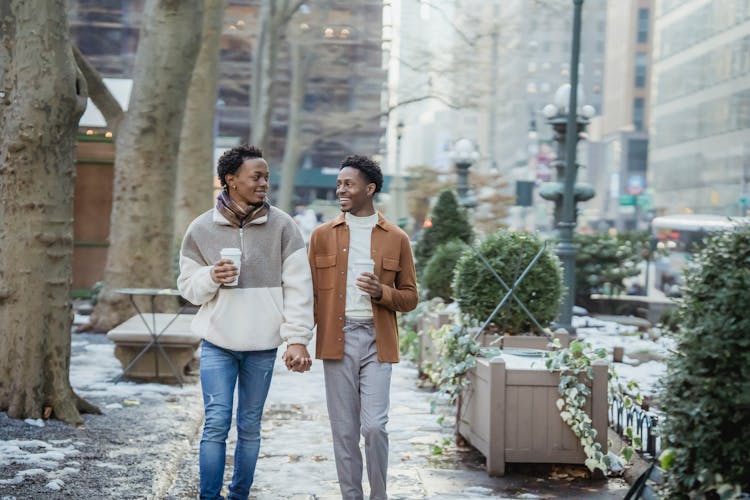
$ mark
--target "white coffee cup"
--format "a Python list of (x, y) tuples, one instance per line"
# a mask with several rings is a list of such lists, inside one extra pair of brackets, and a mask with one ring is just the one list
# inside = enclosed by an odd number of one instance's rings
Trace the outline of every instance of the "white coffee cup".
[[(356, 277), (358, 277), (365, 272), (374, 273), (374, 261), (369, 259), (359, 259), (354, 262), (353, 266), (353, 270)], [(368, 293), (360, 289), (358, 289), (361, 295), (369, 296)]]
[(224, 283), (225, 286), (237, 286), (238, 282), (241, 265), (241, 249), (237, 248), (222, 248), (220, 254), (222, 259), (226, 259), (231, 260), (233, 264), (237, 269), (237, 274), (232, 282), (228, 283)]

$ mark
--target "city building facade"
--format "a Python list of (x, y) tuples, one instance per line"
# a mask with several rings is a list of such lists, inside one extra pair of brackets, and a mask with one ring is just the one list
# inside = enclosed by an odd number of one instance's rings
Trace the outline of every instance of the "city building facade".
[(750, 180), (750, 0), (664, 0), (657, 2), (656, 8), (648, 180), (654, 192), (654, 207), (658, 215), (676, 213), (702, 213), (724, 215), (745, 215), (748, 210), (748, 195)]
[(585, 215), (589, 225), (598, 230), (615, 229), (619, 231), (643, 229), (652, 215), (651, 192), (646, 181), (647, 177), (651, 64), (653, 32), (654, 0), (624, 0), (608, 4), (607, 17), (605, 70), (602, 112), (590, 129), (588, 178), (596, 190), (597, 196), (586, 204)]
[[(314, 60), (306, 74), (300, 128), (307, 139), (299, 167), (319, 169), (337, 166), (346, 155), (354, 153), (374, 155), (380, 152), (385, 129), (382, 119), (382, 95), (386, 74), (382, 59), (382, 0), (311, 0), (302, 5), (290, 22), (289, 38), (302, 27), (309, 32), (304, 44)], [(260, 0), (228, 0), (220, 43), (220, 56), (215, 134), (219, 147), (249, 141), (251, 117), (250, 100), (254, 48), (258, 40)], [(70, 25), (74, 41), (104, 77), (129, 78), (132, 72), (146, 0), (68, 0)], [(289, 116), (291, 72), (288, 43), (282, 43), (278, 59), (278, 69), (274, 77), (270, 138), (266, 154), (272, 169), (279, 167), (284, 153)], [(310, 189), (298, 184), (295, 195), (298, 203), (308, 203), (320, 194), (332, 199), (332, 190)]]
[[(459, 138), (468, 138), (478, 147), (479, 157), (471, 170), (492, 173), (503, 178), (507, 194), (513, 194), (516, 180), (541, 182), (550, 178), (549, 163), (553, 157), (552, 132), (545, 123), (541, 108), (551, 102), (558, 86), (569, 82), (573, 11), (571, 2), (564, 0), (533, 2), (522, 0), (459, 0), (441, 3), (422, 0), (393, 0), (397, 10), (399, 54), (391, 57), (398, 62), (398, 73), (390, 88), (395, 102), (407, 102), (416, 94), (411, 88), (417, 83), (419, 89), (429, 89), (435, 95), (431, 99), (399, 107), (398, 115), (404, 124), (400, 149), (396, 147), (396, 133), (391, 132), (391, 139), (392, 163), (399, 157), (402, 170), (413, 165), (428, 165), (446, 173), (452, 169), (451, 148)], [(584, 2), (580, 73), (581, 88), (587, 102), (600, 111), (602, 100), (606, 15), (607, 1)], [(551, 221), (549, 204), (536, 196), (534, 207), (511, 211), (511, 218), (505, 222), (513, 227), (533, 229), (537, 224), (548, 225)], [(410, 53), (429, 61), (427, 66), (414, 66)], [(388, 130), (395, 130), (396, 122), (391, 122)]]

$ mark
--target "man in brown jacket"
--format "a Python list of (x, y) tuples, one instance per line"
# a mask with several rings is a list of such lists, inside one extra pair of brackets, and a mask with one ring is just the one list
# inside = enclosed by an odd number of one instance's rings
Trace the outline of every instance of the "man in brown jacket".
[[(310, 237), (309, 256), (313, 278), (315, 321), (317, 325), (316, 357), (323, 360), (328, 411), (332, 430), (337, 472), (342, 495), (345, 500), (363, 500), (362, 481), (362, 458), (359, 447), (360, 433), (364, 436), (366, 458), (371, 500), (387, 499), (386, 484), (388, 456), (388, 439), (387, 430), (391, 371), (392, 363), (399, 362), (399, 345), (396, 312), (406, 312), (415, 308), (418, 301), (414, 263), (408, 236), (394, 224), (388, 221), (374, 208), (373, 198), (382, 189), (383, 177), (379, 165), (369, 158), (354, 155), (343, 160), (337, 180), (337, 193), (342, 213), (334, 219), (317, 227)], [(369, 266), (370, 271), (358, 271)]]

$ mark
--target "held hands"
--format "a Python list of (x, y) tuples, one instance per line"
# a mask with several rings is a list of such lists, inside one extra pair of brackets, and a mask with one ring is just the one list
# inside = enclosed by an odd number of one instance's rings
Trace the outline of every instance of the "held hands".
[(301, 344), (290, 344), (282, 356), (288, 370), (296, 372), (302, 372), (309, 371), (312, 363), (312, 361), (306, 346)]
[(376, 300), (382, 299), (382, 287), (378, 277), (374, 274), (370, 272), (363, 272), (356, 278), (356, 284), (358, 288), (369, 295)]
[(238, 274), (238, 270), (236, 266), (234, 266), (233, 261), (228, 259), (221, 259), (214, 264), (210, 272), (211, 278), (215, 283), (224, 284), (231, 283)]

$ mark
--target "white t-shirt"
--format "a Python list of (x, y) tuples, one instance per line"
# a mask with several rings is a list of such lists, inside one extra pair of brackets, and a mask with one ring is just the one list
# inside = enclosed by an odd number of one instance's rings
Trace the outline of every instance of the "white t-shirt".
[(350, 236), (347, 271), (346, 306), (345, 313), (347, 317), (358, 318), (369, 318), (373, 317), (371, 298), (364, 295), (356, 285), (356, 277), (353, 264), (358, 260), (371, 260), (371, 243), (372, 231), (378, 220), (378, 214), (362, 217), (354, 216), (347, 212), (344, 217), (349, 228)]

